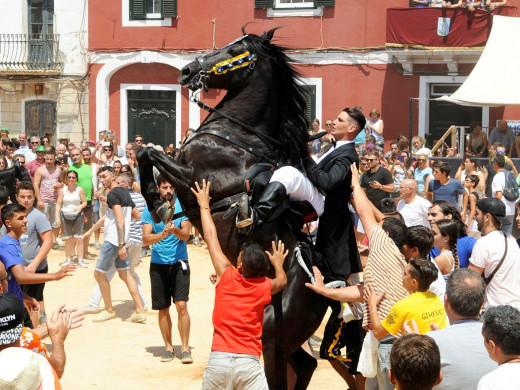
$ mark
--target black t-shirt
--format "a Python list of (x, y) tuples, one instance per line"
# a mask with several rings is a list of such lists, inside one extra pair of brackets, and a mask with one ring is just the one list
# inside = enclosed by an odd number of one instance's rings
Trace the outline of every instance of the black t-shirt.
[(376, 181), (383, 185), (389, 184), (394, 182), (391, 174), (386, 168), (379, 167), (377, 171), (373, 173), (369, 171), (367, 171), (362, 175), (360, 184), (362, 188), (365, 188), (368, 199), (374, 204), (376, 208), (381, 209), (381, 200), (385, 198), (391, 197), (391, 193), (385, 191), (380, 189), (375, 189), (370, 186), (370, 182)]

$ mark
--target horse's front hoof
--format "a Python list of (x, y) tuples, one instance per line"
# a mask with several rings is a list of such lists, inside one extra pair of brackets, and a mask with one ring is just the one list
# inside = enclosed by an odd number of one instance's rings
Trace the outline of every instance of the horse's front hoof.
[(159, 223), (162, 222), (166, 225), (171, 221), (174, 215), (175, 209), (171, 206), (170, 202), (164, 202), (151, 213), (155, 223)]

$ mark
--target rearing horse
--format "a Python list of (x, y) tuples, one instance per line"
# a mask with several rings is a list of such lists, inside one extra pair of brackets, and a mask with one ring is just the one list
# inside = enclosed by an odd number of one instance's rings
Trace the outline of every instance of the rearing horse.
[[(191, 222), (202, 232), (196, 199), (189, 189), (196, 181), (200, 183), (203, 179), (211, 180), (212, 215), (216, 225), (222, 249), (231, 261), (236, 262), (242, 242), (253, 239), (268, 249), (273, 239), (282, 239), (290, 253), (284, 265), (289, 284), (283, 291), (273, 296), (271, 304), (266, 306), (262, 341), (266, 376), (271, 388), (286, 388), (286, 367), (289, 362), (298, 374), (297, 388), (306, 389), (317, 363), (299, 347), (313, 334), (320, 324), (327, 308), (326, 300), (303, 286), (309, 279), (297, 262), (294, 252), (297, 242), (303, 238), (288, 227), (283, 215), (276, 220), (266, 222), (256, 229), (250, 237), (237, 232), (235, 218), (223, 219), (224, 214), (244, 191), (244, 179), (249, 169), (255, 164), (266, 163), (276, 166), (290, 164), (297, 166), (302, 156), (307, 155), (307, 122), (303, 113), (305, 104), (302, 88), (297, 83), (298, 74), (290, 64), (283, 48), (271, 42), (275, 29), (259, 35), (245, 35), (221, 49), (200, 57), (182, 69), (180, 83), (193, 91), (212, 88), (224, 89), (229, 91), (215, 109), (206, 106), (210, 114), (182, 147), (175, 161), (151, 148), (144, 148), (138, 155), (143, 194), (152, 213), (161, 205), (152, 172), (153, 165), (175, 188), (179, 199)], [(195, 91), (191, 98), (197, 100)]]

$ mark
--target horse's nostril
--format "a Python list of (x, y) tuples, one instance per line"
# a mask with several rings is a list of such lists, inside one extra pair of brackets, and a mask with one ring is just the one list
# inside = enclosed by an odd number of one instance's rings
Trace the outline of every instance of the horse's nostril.
[(189, 76), (190, 74), (191, 73), (189, 68), (188, 67), (184, 67), (181, 72), (182, 72), (182, 76)]

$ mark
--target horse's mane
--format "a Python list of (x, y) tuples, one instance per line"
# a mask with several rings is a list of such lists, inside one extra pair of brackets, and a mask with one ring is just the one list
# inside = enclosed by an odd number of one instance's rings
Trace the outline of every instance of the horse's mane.
[[(299, 163), (302, 157), (308, 155), (307, 145), (308, 137), (308, 122), (304, 112), (306, 104), (303, 87), (297, 83), (297, 78), (301, 77), (300, 73), (296, 71), (290, 63), (289, 57), (285, 54), (286, 48), (272, 43), (271, 40), (275, 31), (279, 28), (273, 28), (259, 36), (252, 34), (248, 34), (247, 41), (248, 48), (260, 59), (271, 59), (277, 68), (273, 74), (276, 78), (276, 82), (279, 86), (281, 111), (281, 120), (274, 135), (275, 138), (282, 143), (283, 147), (279, 151), (279, 157), (285, 162), (290, 162), (294, 165)], [(245, 36), (245, 25), (241, 30)]]

